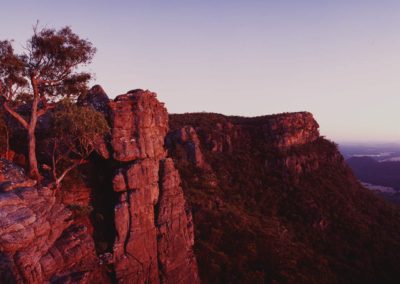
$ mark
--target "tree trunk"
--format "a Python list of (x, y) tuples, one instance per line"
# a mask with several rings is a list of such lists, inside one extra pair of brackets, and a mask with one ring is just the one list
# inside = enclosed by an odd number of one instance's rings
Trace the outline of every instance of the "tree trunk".
[(35, 129), (33, 128), (29, 128), (28, 133), (28, 145), (29, 155), (29, 174), (31, 178), (40, 179), (40, 174), (38, 169), (38, 165), (36, 155), (36, 148)]
[(34, 94), (34, 98), (32, 103), (31, 116), (28, 129), (28, 148), (29, 154), (28, 152), (29, 162), (29, 173), (30, 177), (40, 181), (41, 177), (38, 168), (38, 164), (36, 154), (36, 142), (35, 131), (37, 123), (38, 115), (38, 106), (40, 98), (39, 96), (39, 92), (37, 80), (31, 75), (31, 80)]

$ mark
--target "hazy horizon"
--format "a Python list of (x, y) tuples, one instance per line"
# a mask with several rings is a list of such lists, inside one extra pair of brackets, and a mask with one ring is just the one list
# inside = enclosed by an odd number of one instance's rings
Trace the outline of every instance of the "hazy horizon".
[(206, 111), (231, 115), (254, 116), (284, 112), (301, 111), (312, 112), (320, 125), (321, 134), (337, 142), (400, 142), (400, 115), (399, 108), (400, 72), (400, 34), (397, 29), (400, 25), (400, 2), (392, 1), (218, 1), (111, 1), (81, 2), (77, 1), (57, 2), (47, 0), (30, 2), (21, 0), (3, 3), (0, 15), (0, 40), (15, 39), (15, 45), (18, 49), (32, 33), (32, 25), (39, 19), (41, 26), (58, 28), (68, 25), (83, 38), (88, 38), (98, 50), (90, 70), (96, 74), (95, 84), (102, 85), (111, 98), (135, 88), (149, 89), (155, 92), (171, 113), (196, 112)]

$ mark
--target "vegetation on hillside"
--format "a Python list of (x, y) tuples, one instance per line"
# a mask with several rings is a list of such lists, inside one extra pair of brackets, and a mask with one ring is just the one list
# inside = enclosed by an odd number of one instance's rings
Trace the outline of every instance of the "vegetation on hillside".
[[(189, 124), (197, 128), (201, 138), (203, 154), (213, 170), (208, 171), (197, 168), (176, 154), (179, 150), (171, 152), (175, 157), (182, 179), (182, 186), (193, 211), (196, 233), (195, 250), (202, 280), (206, 283), (398, 283), (400, 279), (400, 212), (360, 186), (338, 153), (336, 145), (322, 138), (312, 143), (285, 149), (274, 148), (265, 141), (259, 121), (253, 124), (249, 119), (232, 118), (214, 114), (170, 115), (170, 125), (173, 130)], [(233, 140), (233, 152), (212, 152), (207, 148), (206, 135), (215, 131), (215, 124), (230, 121), (245, 127), (241, 138)], [(302, 162), (302, 173), (295, 173), (282, 166), (282, 161), (288, 157)]]

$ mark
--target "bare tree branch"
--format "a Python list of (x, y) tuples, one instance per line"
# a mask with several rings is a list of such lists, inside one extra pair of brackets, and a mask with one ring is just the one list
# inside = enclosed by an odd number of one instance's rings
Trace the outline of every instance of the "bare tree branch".
[(19, 114), (15, 111), (5, 102), (3, 105), (4, 107), (10, 115), (11, 115), (26, 129), (30, 128), (29, 127), (29, 125), (27, 121)]

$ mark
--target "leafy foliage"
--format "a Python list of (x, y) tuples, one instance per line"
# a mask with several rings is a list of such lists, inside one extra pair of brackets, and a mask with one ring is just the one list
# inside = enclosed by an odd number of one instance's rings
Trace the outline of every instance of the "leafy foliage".
[[(58, 30), (46, 28), (39, 30), (37, 24), (33, 31), (33, 35), (27, 42), (23, 54), (15, 54), (11, 40), (0, 41), (0, 94), (2, 98), (4, 108), (27, 130), (30, 176), (40, 180), (41, 176), (39, 172), (38, 163), (36, 155), (36, 142), (35, 131), (39, 117), (43, 115), (52, 108), (51, 102), (56, 102), (66, 97), (75, 99), (87, 91), (87, 84), (91, 77), (89, 73), (81, 71), (80, 67), (90, 63), (96, 51), (90, 42), (79, 37), (68, 26)], [(26, 117), (18, 112), (17, 106), (22, 103), (30, 105), (30, 117)]]
[(39, 31), (35, 27), (33, 36), (28, 40), (25, 48), (26, 52), (22, 54), (15, 54), (12, 45), (12, 41), (0, 41), (0, 79), (1, 93), (7, 100), (12, 101), (18, 97), (26, 97), (33, 96), (34, 88), (33, 84), (37, 82), (40, 94), (41, 100), (52, 99), (59, 99), (65, 97), (76, 97), (84, 93), (87, 89), (87, 83), (90, 78), (90, 74), (85, 72), (78, 71), (78, 67), (90, 63), (96, 50), (89, 41), (79, 38), (69, 27), (65, 27), (59, 30), (45, 28)]
[(82, 157), (87, 157), (94, 149), (96, 139), (104, 136), (109, 133), (110, 129), (102, 113), (98, 112), (91, 107), (85, 107), (79, 106), (68, 100), (63, 100), (57, 107), (52, 115), (53, 125), (53, 132), (57, 140), (72, 151), (75, 154)]
[(87, 158), (91, 154), (95, 148), (96, 144), (108, 134), (110, 130), (106, 120), (103, 114), (95, 110), (91, 107), (79, 106), (66, 98), (58, 104), (52, 115), (52, 129), (50, 133), (54, 136), (52, 138), (53, 144), (53, 171), (63, 172), (63, 171)]

